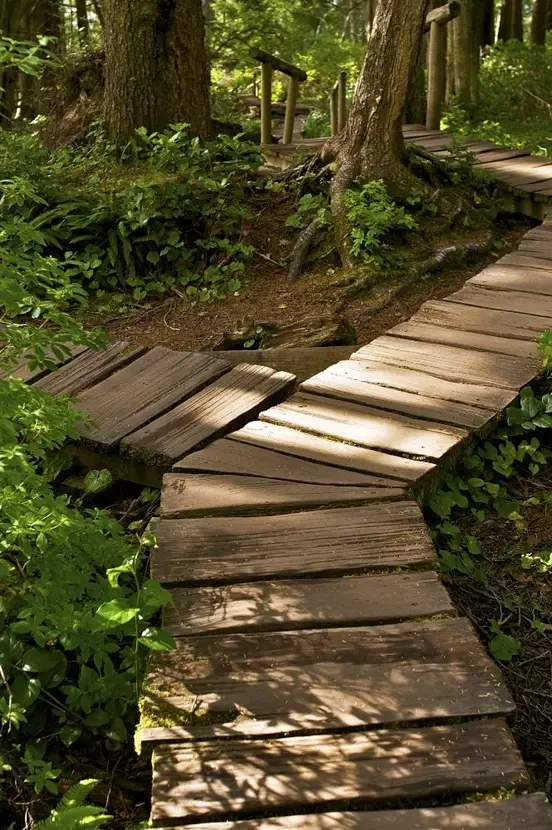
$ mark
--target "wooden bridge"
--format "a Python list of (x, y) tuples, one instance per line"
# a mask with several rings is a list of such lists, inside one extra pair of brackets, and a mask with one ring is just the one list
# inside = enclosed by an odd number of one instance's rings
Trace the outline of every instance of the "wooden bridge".
[[(436, 554), (420, 508), (426, 495), (470, 447), (472, 437), (490, 429), (502, 411), (541, 370), (535, 338), (552, 324), (552, 216), (527, 233), (518, 250), (488, 267), (443, 301), (427, 301), (411, 319), (296, 386), (292, 373), (260, 365), (232, 365), (211, 353), (193, 355), (114, 344), (104, 353), (81, 352), (56, 371), (26, 377), (46, 390), (72, 393), (96, 422), (73, 451), (92, 462), (118, 464), (118, 473), (141, 481), (166, 472), (151, 571), (174, 595), (163, 620), (179, 647), (152, 660), (143, 699), (140, 744), (153, 749), (152, 825), (164, 828), (199, 827), (218, 830), (550, 830), (552, 818), (544, 796), (535, 792), (506, 720), (515, 707), (500, 674), (466, 618), (457, 615), (437, 573)], [(470, 144), (480, 166), (494, 171), (517, 207), (542, 219), (552, 192), (552, 162), (482, 142)], [(437, 153), (446, 152), (450, 139), (442, 133), (409, 126), (406, 137)]]

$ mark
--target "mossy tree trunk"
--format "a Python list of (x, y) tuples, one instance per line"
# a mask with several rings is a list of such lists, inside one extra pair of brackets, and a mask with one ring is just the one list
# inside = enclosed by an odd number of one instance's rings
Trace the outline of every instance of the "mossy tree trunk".
[(209, 74), (205, 43), (205, 28), (201, 0), (105, 0), (103, 5), (105, 54), (106, 53), (105, 114), (109, 135), (120, 146), (132, 138), (137, 128), (144, 127), (149, 131), (163, 131), (172, 123), (188, 123), (193, 134), (207, 139), (211, 132), (209, 93)]
[(387, 0), (378, 3), (371, 36), (355, 91), (345, 129), (327, 143), (322, 152), (323, 159), (336, 161), (330, 192), (336, 239), (343, 263), (347, 266), (352, 264), (348, 251), (348, 224), (342, 195), (358, 177), (367, 180), (383, 179), (392, 193), (404, 193), (411, 190), (416, 181), (404, 164), (405, 150), (402, 129), (409, 81), (419, 55), (428, 0)]

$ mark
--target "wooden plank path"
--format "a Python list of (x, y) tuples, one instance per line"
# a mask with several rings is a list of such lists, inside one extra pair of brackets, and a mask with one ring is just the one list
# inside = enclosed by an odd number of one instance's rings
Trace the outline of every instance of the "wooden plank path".
[[(153, 658), (142, 697), (141, 744), (153, 750), (152, 827), (218, 830), (509, 830), (552, 830), (552, 818), (544, 795), (535, 793), (506, 721), (515, 707), (499, 672), (467, 620), (456, 613), (436, 571), (435, 551), (418, 502), (470, 445), (471, 437), (490, 429), (502, 411), (541, 370), (536, 337), (552, 324), (552, 216), (525, 236), (518, 251), (489, 266), (445, 300), (427, 302), (407, 321), (296, 386), (293, 374), (261, 365), (234, 365), (213, 354), (190, 355), (159, 348), (147, 351), (116, 343), (104, 354), (80, 352), (54, 372), (37, 372), (27, 379), (45, 389), (73, 395), (96, 423), (83, 427), (77, 452), (94, 459), (116, 458), (120, 474), (166, 473), (151, 574), (172, 591), (173, 602), (165, 611), (164, 624), (177, 640), (177, 650)], [(548, 162), (481, 141), (470, 145), (483, 165), (522, 196), (537, 216), (552, 193)], [(439, 132), (410, 127), (407, 136), (434, 152), (445, 152), (451, 140)]]

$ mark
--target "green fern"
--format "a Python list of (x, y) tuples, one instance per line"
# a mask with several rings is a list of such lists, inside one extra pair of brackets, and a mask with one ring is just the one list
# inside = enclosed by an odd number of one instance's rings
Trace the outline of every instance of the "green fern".
[(89, 830), (104, 827), (106, 822), (112, 817), (104, 812), (103, 808), (84, 804), (85, 799), (98, 783), (96, 779), (89, 779), (80, 782), (71, 787), (65, 794), (57, 807), (52, 812), (48, 818), (35, 824), (35, 830), (76, 830), (76, 828), (85, 828)]

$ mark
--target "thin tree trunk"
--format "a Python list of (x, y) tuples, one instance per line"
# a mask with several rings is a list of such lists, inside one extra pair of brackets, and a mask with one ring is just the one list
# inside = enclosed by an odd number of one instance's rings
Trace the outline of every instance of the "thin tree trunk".
[(105, 114), (109, 132), (113, 140), (120, 146), (132, 138), (137, 128), (144, 127), (149, 131), (163, 131), (172, 123), (188, 123), (193, 134), (203, 138), (209, 137), (211, 132), (209, 93), (209, 75), (205, 45), (205, 29), (201, 0), (106, 0), (104, 7), (105, 20), (104, 35), (106, 59)]
[(89, 41), (89, 23), (87, 9), (87, 0), (75, 0), (75, 4), (77, 20), (77, 25), (81, 46), (86, 46)]
[(498, 40), (503, 41), (509, 41), (512, 37), (512, 33), (514, 13), (514, 0), (503, 0), (501, 10), (498, 34)]
[(523, 40), (523, 0), (514, 0), (513, 5), (512, 33), (511, 34), (512, 38), (522, 42)]
[(546, 42), (546, 36), (548, 17), (548, 0), (534, 0), (532, 13), (531, 30), (531, 42), (536, 45), (544, 46)]
[(483, 13), (482, 30), (481, 45), (484, 47), (493, 45), (495, 40), (495, 0), (483, 0)]
[(454, 47), (453, 51), (454, 59), (455, 95), (461, 105), (469, 114), (479, 102), (479, 78), (481, 18), (482, 9), (479, 0), (463, 0), (461, 15), (453, 20), (451, 26), (452, 37), (454, 41)]

